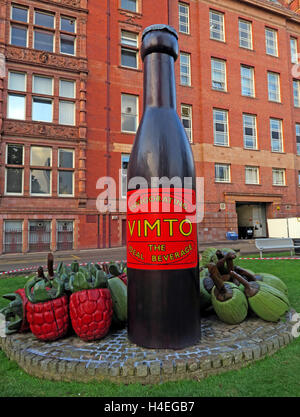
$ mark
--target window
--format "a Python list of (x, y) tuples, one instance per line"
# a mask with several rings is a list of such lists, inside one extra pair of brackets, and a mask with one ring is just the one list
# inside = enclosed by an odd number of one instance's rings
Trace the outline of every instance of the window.
[(8, 220), (4, 221), (4, 253), (18, 253), (22, 252), (22, 235), (23, 223), (22, 221)]
[[(75, 104), (74, 100), (59, 100), (59, 123), (66, 125), (75, 125)], [(60, 79), (59, 84), (59, 93), (60, 97), (63, 97), (69, 99), (75, 99), (75, 81), (65, 80)]]
[(254, 68), (245, 66), (241, 66), (241, 83), (242, 95), (245, 96), (249, 97), (253, 97), (255, 96), (254, 77)]
[(18, 22), (25, 23), (24, 25), (20, 25), (16, 24), (15, 23), (11, 24), (11, 33), (10, 44), (23, 47), (27, 47), (27, 29), (28, 31), (27, 25), (25, 25), (28, 21), (28, 9), (25, 7), (20, 6), (12, 5), (11, 10), (11, 19), (14, 21)]
[(183, 33), (188, 34), (190, 33), (189, 26), (189, 6), (185, 4), (181, 3), (179, 3), (179, 32)]
[(215, 145), (224, 146), (229, 146), (228, 124), (228, 111), (224, 110), (213, 109), (213, 113), (214, 133), (214, 143)]
[(35, 11), (34, 18), (35, 16), (35, 25), (47, 27), (53, 29), (54, 27), (54, 14), (52, 14), (40, 11)]
[(211, 70), (212, 84), (212, 88), (221, 91), (225, 91), (227, 90), (226, 75), (226, 61), (218, 59), (212, 58), (211, 61)]
[(58, 176), (58, 192), (59, 196), (64, 197), (72, 197), (74, 194), (74, 151), (66, 149), (59, 149), (58, 162), (58, 169), (59, 167)]
[(276, 73), (270, 72), (268, 72), (268, 97), (270, 101), (279, 102), (281, 101), (280, 82), (280, 75)]
[(298, 62), (298, 48), (297, 44), (298, 40), (296, 38), (292, 38), (291, 36), (290, 41), (291, 57), (291, 61), (293, 64), (297, 64)]
[(28, 22), (28, 10), (27, 8), (22, 6), (12, 5), (11, 10), (11, 18), (12, 20), (21, 22), (26, 23)]
[(190, 59), (190, 54), (186, 53), (180, 53), (180, 81), (181, 85), (188, 86), (192, 85), (191, 84), (191, 78)]
[(137, 131), (138, 123), (138, 97), (133, 95), (123, 94), (121, 96), (121, 131), (123, 132), (127, 132), (134, 133)]
[(257, 167), (246, 166), (245, 169), (245, 183), (251, 185), (255, 185), (259, 184), (259, 168)]
[[(53, 122), (53, 105), (52, 98), (49, 97), (33, 96), (32, 101), (32, 120), (36, 121), (49, 122)], [(33, 77), (33, 93), (36, 94), (52, 96), (53, 92), (53, 78), (35, 75)]]
[(127, 172), (130, 156), (131, 155), (122, 155), (121, 158), (121, 192), (122, 198), (126, 198), (127, 192)]
[(13, 45), (24, 47), (27, 47), (27, 28), (14, 25), (12, 25), (11, 28), (11, 42), (9, 42)]
[(73, 248), (73, 232), (74, 226), (73, 221), (57, 221), (57, 250), (72, 250)]
[(230, 178), (230, 165), (228, 164), (215, 164), (215, 181), (218, 182), (226, 183), (230, 183), (231, 179)]
[(300, 171), (298, 171), (298, 184), (300, 187)]
[(286, 184), (285, 173), (285, 169), (283, 169), (273, 168), (272, 171), (273, 181), (273, 185), (278, 186), (285, 186)]
[(294, 106), (296, 107), (300, 107), (300, 80), (293, 80), (293, 86), (294, 102)]
[[(65, 16), (55, 13), (35, 9), (33, 12), (33, 25), (28, 25), (29, 21), (28, 20), (29, 12), (27, 7), (13, 5), (11, 8), (11, 24), (10, 43), (17, 46), (33, 48), (38, 50), (50, 52), (58, 52), (63, 54), (74, 55), (76, 54), (76, 18), (69, 16)], [(59, 21), (59, 25), (55, 23)]]
[(267, 28), (265, 29), (266, 47), (266, 52), (268, 55), (277, 56), (278, 56), (278, 46), (277, 31), (273, 29)]
[(216, 40), (221, 41), (225, 41), (224, 20), (224, 14), (216, 11), (210, 10), (210, 38)]
[(134, 12), (137, 12), (137, 0), (121, 0), (121, 8), (127, 10)]
[(274, 119), (270, 119), (270, 123), (271, 141), (271, 146), (272, 152), (283, 152), (283, 145), (282, 126), (282, 120)]
[(300, 155), (300, 124), (297, 123), (296, 126), (296, 139), (297, 151), (297, 155)]
[(51, 196), (51, 177), (52, 155), (52, 148), (32, 146), (31, 149), (31, 159), (30, 163), (31, 167), (30, 172), (30, 195)]
[(184, 127), (188, 138), (190, 143), (194, 142), (193, 141), (192, 132), (192, 106), (188, 105), (181, 105), (181, 117), (182, 123)]
[(48, 31), (43, 29), (37, 28), (37, 26), (50, 29), (54, 29), (54, 14), (47, 13), (40, 11), (35, 10), (34, 17), (34, 22), (36, 26), (34, 27), (34, 48), (40, 50), (51, 52), (55, 51), (54, 50), (54, 31)]
[(76, 38), (74, 34), (75, 34), (76, 30), (76, 21), (74, 18), (70, 17), (61, 16), (60, 19), (60, 52), (65, 54), (74, 55), (75, 55), (75, 42)]
[[(18, 92), (26, 92), (26, 74), (17, 72), (10, 71), (8, 75), (8, 92), (7, 113), (7, 117), (13, 119), (17, 119), (24, 120), (25, 118), (26, 100), (26, 96)], [(12, 91), (16, 92), (18, 93), (12, 93)]]
[(252, 23), (241, 19), (239, 19), (239, 46), (243, 48), (249, 49), (253, 50), (252, 35)]
[(121, 30), (121, 45), (122, 43), (121, 52), (121, 65), (127, 67), (134, 68), (138, 68), (138, 60), (137, 53), (138, 43), (137, 34), (130, 32)]
[(60, 30), (63, 31), (74, 33), (76, 32), (76, 19), (74, 18), (67, 17), (61, 16), (60, 21)]
[(15, 144), (8, 144), (6, 147), (6, 161), (5, 190), (5, 194), (22, 195), (23, 193), (23, 187), (24, 165), (24, 149), (23, 145)]
[(243, 127), (244, 147), (246, 149), (257, 149), (257, 127), (256, 116), (254, 115), (247, 114), (243, 114)]

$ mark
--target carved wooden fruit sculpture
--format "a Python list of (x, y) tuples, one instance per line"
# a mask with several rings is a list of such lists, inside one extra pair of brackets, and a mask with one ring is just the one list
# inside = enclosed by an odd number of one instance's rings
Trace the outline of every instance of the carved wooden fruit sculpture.
[(211, 276), (215, 284), (215, 286), (212, 291), (212, 304), (216, 313), (220, 320), (228, 324), (238, 324), (245, 320), (247, 316), (248, 312), (248, 303), (246, 298), (243, 292), (234, 284), (230, 282), (224, 282), (219, 272), (217, 267), (213, 264), (209, 264), (208, 267)]
[(44, 341), (53, 341), (66, 335), (68, 330), (69, 324), (68, 301), (68, 297), (63, 294), (64, 289), (60, 281), (59, 281), (54, 278), (51, 282), (31, 280), (26, 283), (25, 288), (25, 292), (28, 299), (28, 302), (26, 307), (27, 319), (30, 325), (30, 329), (36, 337)]
[(108, 332), (112, 321), (113, 309), (112, 300), (110, 291), (107, 287), (107, 279), (104, 271), (97, 270), (96, 275), (85, 275), (80, 269), (72, 278), (70, 281), (70, 288), (72, 292), (70, 299), (70, 313), (72, 325), (75, 332), (79, 337), (86, 341), (90, 341), (103, 338)]
[(119, 265), (115, 263), (111, 263), (108, 268), (109, 273), (114, 277), (117, 277), (123, 281), (126, 286), (127, 286), (127, 275), (125, 271), (126, 268), (124, 266), (122, 262), (120, 266)]
[(108, 287), (111, 293), (113, 305), (113, 320), (114, 324), (118, 327), (122, 327), (126, 324), (127, 320), (127, 285), (119, 278), (114, 277), (109, 279), (108, 280)]
[(12, 334), (16, 332), (25, 332), (29, 330), (29, 324), (27, 318), (26, 312), (26, 308), (28, 301), (25, 293), (25, 289), (19, 289), (13, 293), (3, 295), (3, 299), (4, 298), (11, 301), (7, 306), (0, 310), (0, 313), (5, 316), (6, 326), (6, 334), (8, 335)]
[(290, 305), (289, 301), (287, 297), (284, 293), (273, 287), (263, 282), (249, 282), (233, 271), (231, 274), (245, 287), (245, 294), (248, 299), (249, 305), (255, 314), (264, 320), (272, 322), (278, 321), (289, 309)]
[(207, 265), (210, 263), (217, 263), (218, 259), (216, 254), (217, 250), (216, 248), (210, 247), (204, 250), (201, 256), (201, 261), (200, 259), (199, 265), (204, 267), (207, 268)]
[(288, 289), (285, 283), (278, 277), (274, 275), (266, 273), (258, 273), (254, 275), (255, 277), (258, 281), (262, 280), (262, 282), (271, 286), (279, 290), (285, 294), (287, 297), (288, 293)]

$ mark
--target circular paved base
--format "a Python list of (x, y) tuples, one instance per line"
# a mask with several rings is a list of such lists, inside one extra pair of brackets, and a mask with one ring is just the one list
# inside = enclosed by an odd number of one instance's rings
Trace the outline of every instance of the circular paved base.
[(139, 382), (143, 384), (154, 383), (184, 379), (200, 379), (210, 375), (245, 366), (254, 361), (273, 354), (280, 348), (288, 344), (293, 338), (291, 334), (291, 323), (292, 311), (287, 316), (287, 322), (269, 323), (253, 317), (236, 326), (227, 325), (218, 320), (216, 316), (212, 315), (202, 319), (202, 338), (200, 343), (191, 347), (181, 350), (158, 350), (142, 348), (128, 341), (126, 330), (120, 330), (110, 334), (102, 340), (94, 342), (85, 342), (73, 335), (55, 342), (47, 343), (37, 340), (31, 333), (14, 335), (4, 338), (0, 338), (0, 346), (9, 358), (16, 361), (27, 373), (35, 376), (54, 380), (69, 381), (86, 381), (107, 379), (114, 382), (133, 383)]

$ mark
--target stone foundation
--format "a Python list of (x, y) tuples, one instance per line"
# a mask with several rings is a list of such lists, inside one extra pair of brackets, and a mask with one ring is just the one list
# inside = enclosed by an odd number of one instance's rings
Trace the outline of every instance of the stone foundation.
[(16, 361), (22, 369), (31, 375), (52, 380), (88, 382), (94, 380), (98, 381), (109, 380), (113, 382), (126, 384), (133, 383), (150, 384), (188, 379), (199, 380), (208, 376), (244, 367), (255, 361), (271, 355), (292, 341), (290, 317), (293, 313), (289, 313), (286, 322), (270, 323), (251, 317), (241, 324), (234, 326), (224, 324), (214, 314), (202, 319), (202, 337), (200, 343), (182, 350), (159, 350), (142, 348), (130, 342), (127, 337), (126, 329), (111, 332), (104, 339), (93, 342), (85, 342), (74, 335), (52, 342), (45, 343), (35, 338), (31, 333), (11, 335), (5, 338), (0, 338), (0, 346), (9, 359)]

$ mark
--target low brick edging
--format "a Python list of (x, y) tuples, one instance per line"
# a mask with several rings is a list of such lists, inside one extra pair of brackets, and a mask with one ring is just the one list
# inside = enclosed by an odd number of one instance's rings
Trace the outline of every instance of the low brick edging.
[(275, 323), (268, 323), (259, 319), (251, 318), (238, 326), (230, 326), (220, 322), (214, 315), (202, 320), (202, 328), (204, 335), (199, 344), (179, 351), (146, 349), (137, 346), (128, 341), (126, 330), (120, 330), (110, 334), (104, 339), (97, 342), (88, 343), (81, 341), (78, 337), (73, 336), (50, 343), (40, 342), (31, 333), (11, 335), (5, 338), (0, 338), (0, 346), (10, 360), (15, 360), (24, 371), (33, 376), (58, 381), (72, 381), (85, 382), (109, 380), (116, 383), (130, 383), (153, 384), (170, 381), (187, 380), (199, 380), (211, 375), (218, 374), (235, 369), (239, 369), (273, 354), (293, 340), (290, 321)]

